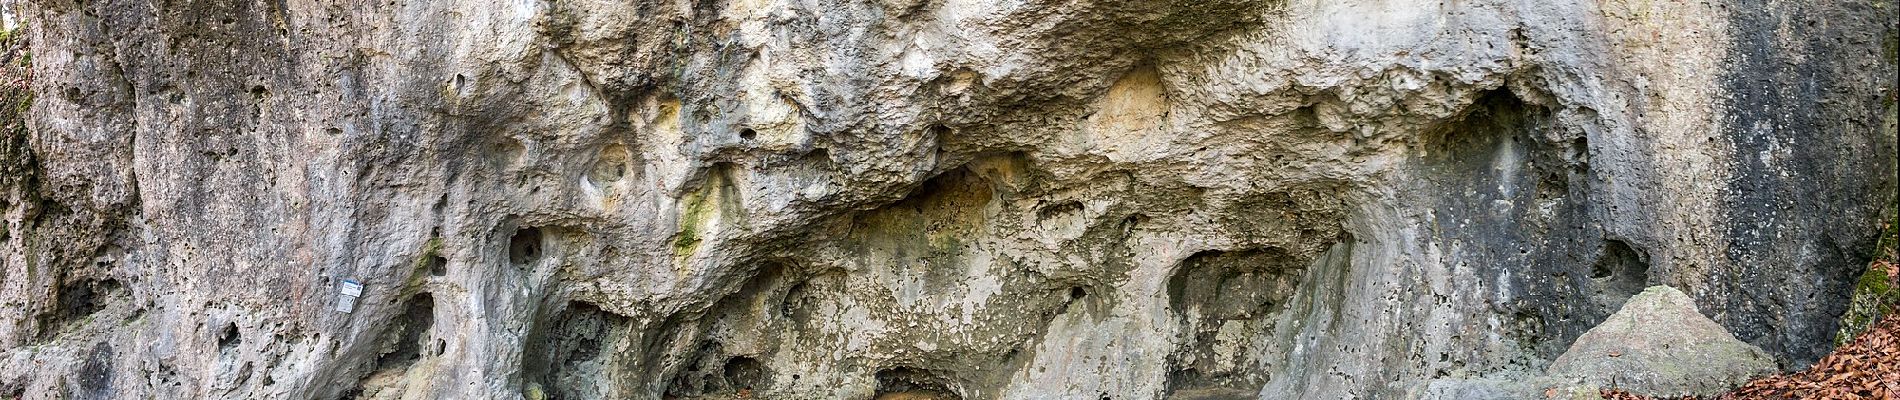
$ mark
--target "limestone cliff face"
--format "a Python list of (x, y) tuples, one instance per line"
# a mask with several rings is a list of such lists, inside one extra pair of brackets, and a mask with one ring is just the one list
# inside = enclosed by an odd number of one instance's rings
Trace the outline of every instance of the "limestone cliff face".
[[(1883, 207), (1896, 198), (1894, 2), (1452, 1), (1101, 1), (911, 0), (82, 2), (47, 0), (23, 3), (37, 99), (0, 152), (0, 398), (809, 398), (859, 399), (899, 392), (970, 399), (1399, 398), (1436, 379), (1501, 378), (1541, 371), (1575, 339), (1648, 285), (1682, 287), (1703, 313), (1791, 368), (1824, 354)], [(364, 285), (350, 313), (336, 312), (344, 280)]]

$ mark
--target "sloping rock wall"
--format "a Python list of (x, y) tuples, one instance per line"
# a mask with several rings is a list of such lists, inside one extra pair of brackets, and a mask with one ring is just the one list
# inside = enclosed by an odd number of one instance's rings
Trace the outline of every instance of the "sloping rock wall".
[[(882, 394), (970, 398), (1394, 398), (1434, 378), (1486, 378), (1540, 372), (1578, 337), (1647, 285), (1683, 287), (1704, 315), (1793, 368), (1824, 354), (1884, 207), (1896, 198), (1895, 6), (1890, 0), (1839, 3), (1590, 1), (1572, 2), (793, 0), (668, 1), (158, 2), (44, 0), (23, 4), (38, 97), (20, 129), (0, 140), (0, 348), (0, 398), (691, 398), (745, 394), (767, 398), (868, 398)], [(344, 280), (365, 285), (351, 312), (335, 312)]]

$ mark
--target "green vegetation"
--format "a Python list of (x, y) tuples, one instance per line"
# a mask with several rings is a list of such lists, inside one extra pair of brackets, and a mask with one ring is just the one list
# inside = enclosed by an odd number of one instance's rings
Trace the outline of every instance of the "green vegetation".
[[(37, 173), (32, 166), (35, 162), (28, 145), (25, 119), (33, 100), (33, 94), (30, 88), (30, 58), (27, 54), (24, 32), (27, 27), (22, 23), (12, 29), (0, 29), (0, 106), (0, 156), (0, 210), (5, 210), (15, 206), (8, 203), (10, 199), (4, 196), (9, 193), (31, 192), (17, 188), (27, 188), (35, 185)], [(18, 234), (27, 246), (31, 246), (32, 225), (24, 225), (21, 232), (12, 232), (5, 223), (0, 223), (0, 242), (5, 242)], [(37, 256), (30, 249), (26, 254), (26, 273), (30, 280), (36, 272)], [(29, 194), (25, 201), (33, 201)]]
[(710, 216), (710, 209), (711, 205), (707, 204), (709, 195), (701, 192), (695, 192), (687, 195), (681, 202), (684, 206), (679, 215), (678, 232), (673, 243), (675, 257), (683, 260), (695, 252), (701, 241), (699, 230), (702, 225), (706, 223)]
[(0, 29), (0, 100), (11, 107), (0, 109), (0, 130), (10, 131), (24, 128), (18, 124), (31, 105), (33, 97), (30, 88), (30, 75), (31, 56), (27, 49), (25, 33), (27, 26), (24, 22), (11, 29)]
[(1836, 345), (1847, 343), (1884, 318), (1893, 315), (1900, 307), (1900, 248), (1900, 205), (1890, 204), (1882, 222), (1881, 235), (1877, 242), (1873, 260), (1856, 283), (1847, 312), (1843, 315), (1840, 329), (1836, 336)]

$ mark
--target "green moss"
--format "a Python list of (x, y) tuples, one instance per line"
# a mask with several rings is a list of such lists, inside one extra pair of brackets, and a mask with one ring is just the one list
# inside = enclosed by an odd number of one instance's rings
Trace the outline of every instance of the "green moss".
[(686, 260), (693, 257), (693, 252), (699, 252), (699, 243), (704, 243), (700, 236), (705, 234), (704, 230), (712, 221), (712, 209), (716, 194), (716, 187), (721, 182), (708, 182), (706, 190), (693, 191), (680, 200), (680, 227), (673, 237), (673, 257), (678, 267), (686, 267)]
[[(24, 40), (24, 34), (28, 25), (26, 21), (21, 20), (12, 30), (0, 30), (0, 51), (12, 51), (18, 43)], [(19, 56), (13, 59), (17, 67), (23, 68), (30, 67), (31, 57), (31, 53), (21, 46)]]
[(700, 188), (682, 198), (678, 215), (678, 227), (672, 243), (676, 266), (683, 271), (687, 259), (697, 252), (709, 234), (714, 234), (714, 223), (724, 227), (743, 226), (746, 216), (737, 187), (731, 183), (729, 165), (714, 166)]
[(711, 213), (707, 194), (703, 192), (696, 192), (690, 194), (681, 201), (684, 206), (679, 214), (678, 223), (678, 231), (673, 242), (674, 255), (679, 258), (685, 258), (695, 252), (702, 241), (699, 230), (701, 226), (708, 222)]
[(429, 239), (422, 247), (413, 261), (412, 266), (420, 273), (426, 273), (428, 270), (434, 258), (439, 257), (443, 242), (440, 237)]
[(443, 243), (442, 239), (438, 237), (426, 241), (413, 261), (411, 274), (401, 287), (401, 296), (405, 298), (415, 294), (420, 293), (429, 275), (430, 265), (439, 254)]
[(1888, 269), (1900, 267), (1900, 222), (1900, 206), (1890, 204), (1886, 214), (1882, 233), (1875, 250), (1873, 262), (1856, 282), (1847, 312), (1843, 315), (1840, 328), (1836, 336), (1836, 345), (1843, 344), (1853, 339), (1877, 322), (1900, 309), (1900, 283), (1888, 275)]

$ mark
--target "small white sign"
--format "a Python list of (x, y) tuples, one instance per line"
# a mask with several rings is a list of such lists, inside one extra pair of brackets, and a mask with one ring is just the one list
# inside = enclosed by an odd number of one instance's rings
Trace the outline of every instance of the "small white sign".
[(338, 289), (339, 293), (336, 311), (344, 313), (352, 313), (358, 299), (362, 295), (363, 286), (358, 282), (351, 280), (344, 280), (339, 283)]
[(343, 280), (339, 285), (340, 294), (346, 296), (361, 297), (363, 286), (358, 282), (351, 280)]
[(339, 300), (337, 304), (336, 311), (343, 313), (351, 313), (355, 305), (357, 298), (356, 296), (339, 296)]

